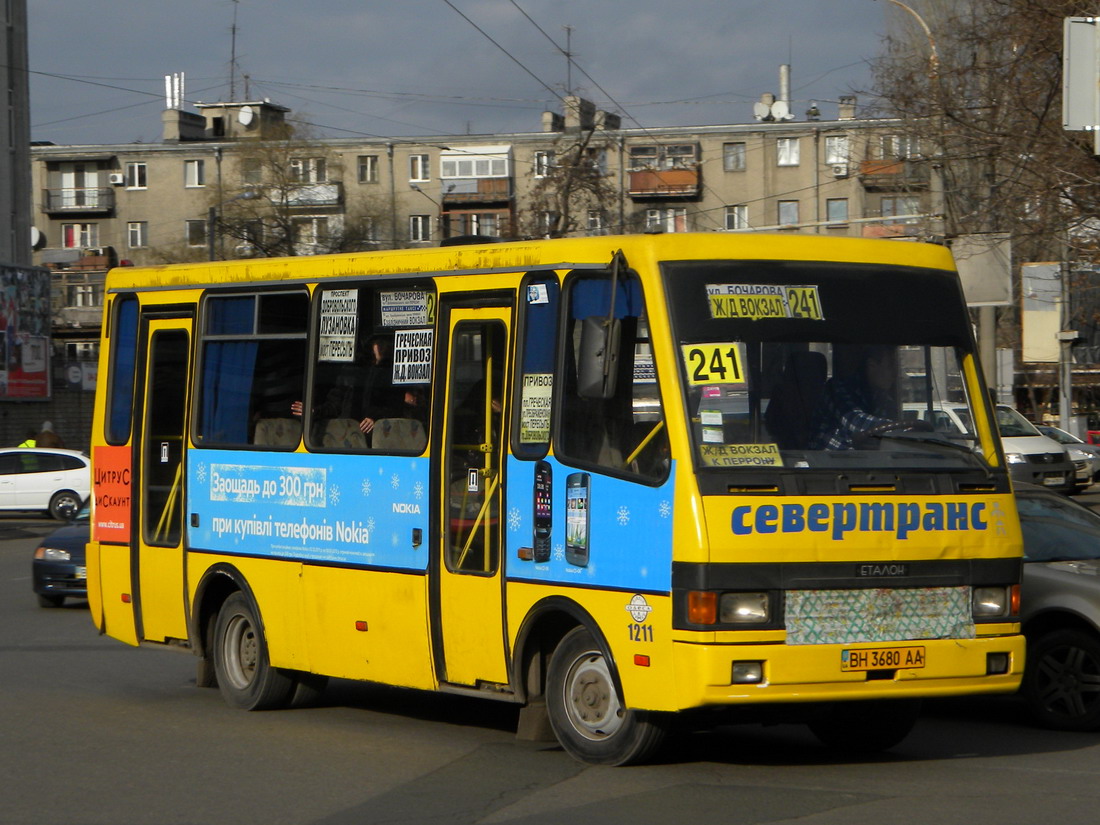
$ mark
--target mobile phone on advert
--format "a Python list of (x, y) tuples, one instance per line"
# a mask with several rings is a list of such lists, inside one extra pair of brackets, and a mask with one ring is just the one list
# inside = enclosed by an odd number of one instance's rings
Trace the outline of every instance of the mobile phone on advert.
[(545, 460), (536, 462), (534, 473), (534, 516), (533, 559), (536, 563), (549, 561), (551, 553), (552, 501), (552, 468)]
[(589, 563), (590, 489), (590, 477), (588, 473), (572, 473), (567, 477), (566, 490), (566, 560), (570, 565), (585, 566)]

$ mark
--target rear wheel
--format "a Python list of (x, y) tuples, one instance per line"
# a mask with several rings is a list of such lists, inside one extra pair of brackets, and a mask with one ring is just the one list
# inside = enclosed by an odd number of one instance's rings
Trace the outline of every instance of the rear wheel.
[(1071, 731), (1091, 731), (1100, 728), (1100, 641), (1096, 636), (1079, 630), (1065, 629), (1051, 632), (1041, 636), (1028, 647), (1023, 684), (1023, 695), (1035, 720), (1047, 728)]
[(295, 689), (295, 680), (291, 674), (270, 666), (266, 642), (257, 610), (251, 600), (240, 591), (228, 596), (218, 613), (213, 640), (213, 657), (218, 686), (223, 697), (230, 706), (246, 710), (264, 710), (286, 707)]
[(919, 716), (921, 700), (899, 699), (893, 700), (859, 701), (837, 703), (824, 708), (818, 717), (808, 723), (811, 732), (826, 746), (846, 753), (863, 754), (882, 752), (898, 744), (911, 732)]
[(80, 497), (74, 491), (59, 491), (52, 496), (48, 506), (49, 512), (52, 517), (58, 520), (65, 521), (71, 520), (79, 510), (82, 504)]
[(621, 765), (640, 762), (653, 753), (663, 740), (667, 728), (661, 715), (624, 708), (620, 702), (611, 665), (590, 633), (584, 627), (577, 627), (564, 637), (552, 655), (548, 673), (546, 701), (551, 726), (561, 746), (576, 759), (590, 764)]

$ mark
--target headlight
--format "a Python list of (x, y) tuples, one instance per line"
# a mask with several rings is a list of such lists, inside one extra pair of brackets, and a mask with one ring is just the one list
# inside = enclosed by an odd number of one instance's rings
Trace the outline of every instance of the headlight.
[(1011, 615), (1013, 607), (1012, 588), (1003, 586), (974, 587), (972, 610), (975, 618), (999, 617)]
[(1026, 458), (1023, 454), (1017, 453), (1006, 453), (1005, 456), (1007, 464), (1013, 464), (1028, 463)]
[(43, 546), (36, 549), (33, 557), (36, 559), (51, 561), (68, 561), (72, 558), (70, 552), (65, 550)]
[(769, 621), (770, 615), (768, 594), (764, 592), (736, 592), (722, 594), (719, 601), (719, 621), (723, 623), (765, 623)]

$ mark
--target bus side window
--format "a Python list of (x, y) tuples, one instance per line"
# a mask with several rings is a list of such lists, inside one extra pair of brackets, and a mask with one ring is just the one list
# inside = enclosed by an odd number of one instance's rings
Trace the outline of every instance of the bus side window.
[(111, 352), (110, 380), (108, 393), (106, 424), (106, 441), (112, 444), (123, 444), (128, 440), (131, 430), (138, 333), (138, 300), (133, 294), (117, 298), (114, 308), (110, 342)]
[[(597, 466), (615, 474), (639, 477), (656, 483), (664, 480), (668, 475), (670, 449), (650, 343), (640, 282), (628, 274), (619, 275), (613, 303), (610, 278), (605, 274), (594, 278), (577, 275), (567, 283), (567, 308), (564, 341), (564, 391), (560, 402), (559, 435), (556, 450), (564, 459)], [(582, 358), (593, 348), (586, 338), (594, 329), (607, 328), (606, 317), (613, 304), (616, 324), (611, 327), (617, 339), (609, 349), (618, 353), (612, 368), (616, 373), (606, 385), (614, 389), (605, 397), (581, 385), (578, 381)]]
[(518, 457), (529, 459), (543, 458), (550, 448), (551, 412), (555, 386), (555, 364), (557, 351), (558, 313), (560, 301), (560, 289), (556, 275), (539, 275), (525, 279), (520, 289), (519, 339), (521, 348), (517, 359), (519, 368), (516, 383), (518, 402), (513, 406), (512, 453)]
[(303, 396), (308, 298), (304, 292), (274, 292), (245, 295), (209, 296), (205, 304), (203, 333), (201, 381), (197, 410), (196, 440), (202, 443), (228, 445), (256, 444), (271, 447), (295, 448), (301, 439), (301, 421), (292, 415), (292, 403)]

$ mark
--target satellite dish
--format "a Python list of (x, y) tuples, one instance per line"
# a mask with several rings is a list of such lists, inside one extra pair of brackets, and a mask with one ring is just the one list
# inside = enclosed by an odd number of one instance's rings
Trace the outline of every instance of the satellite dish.
[(31, 238), (32, 250), (37, 251), (41, 249), (45, 246), (47, 240), (45, 234), (35, 226), (31, 226)]
[(790, 112), (788, 103), (783, 100), (777, 100), (772, 104), (771, 109), (772, 114), (775, 120), (780, 121), (788, 120), (792, 119)]
[(239, 123), (243, 126), (248, 127), (254, 122), (255, 114), (251, 106), (245, 105), (239, 110), (237, 118)]
[(773, 119), (772, 112), (772, 108), (769, 104), (759, 101), (753, 104), (754, 117), (758, 120), (769, 121)]

